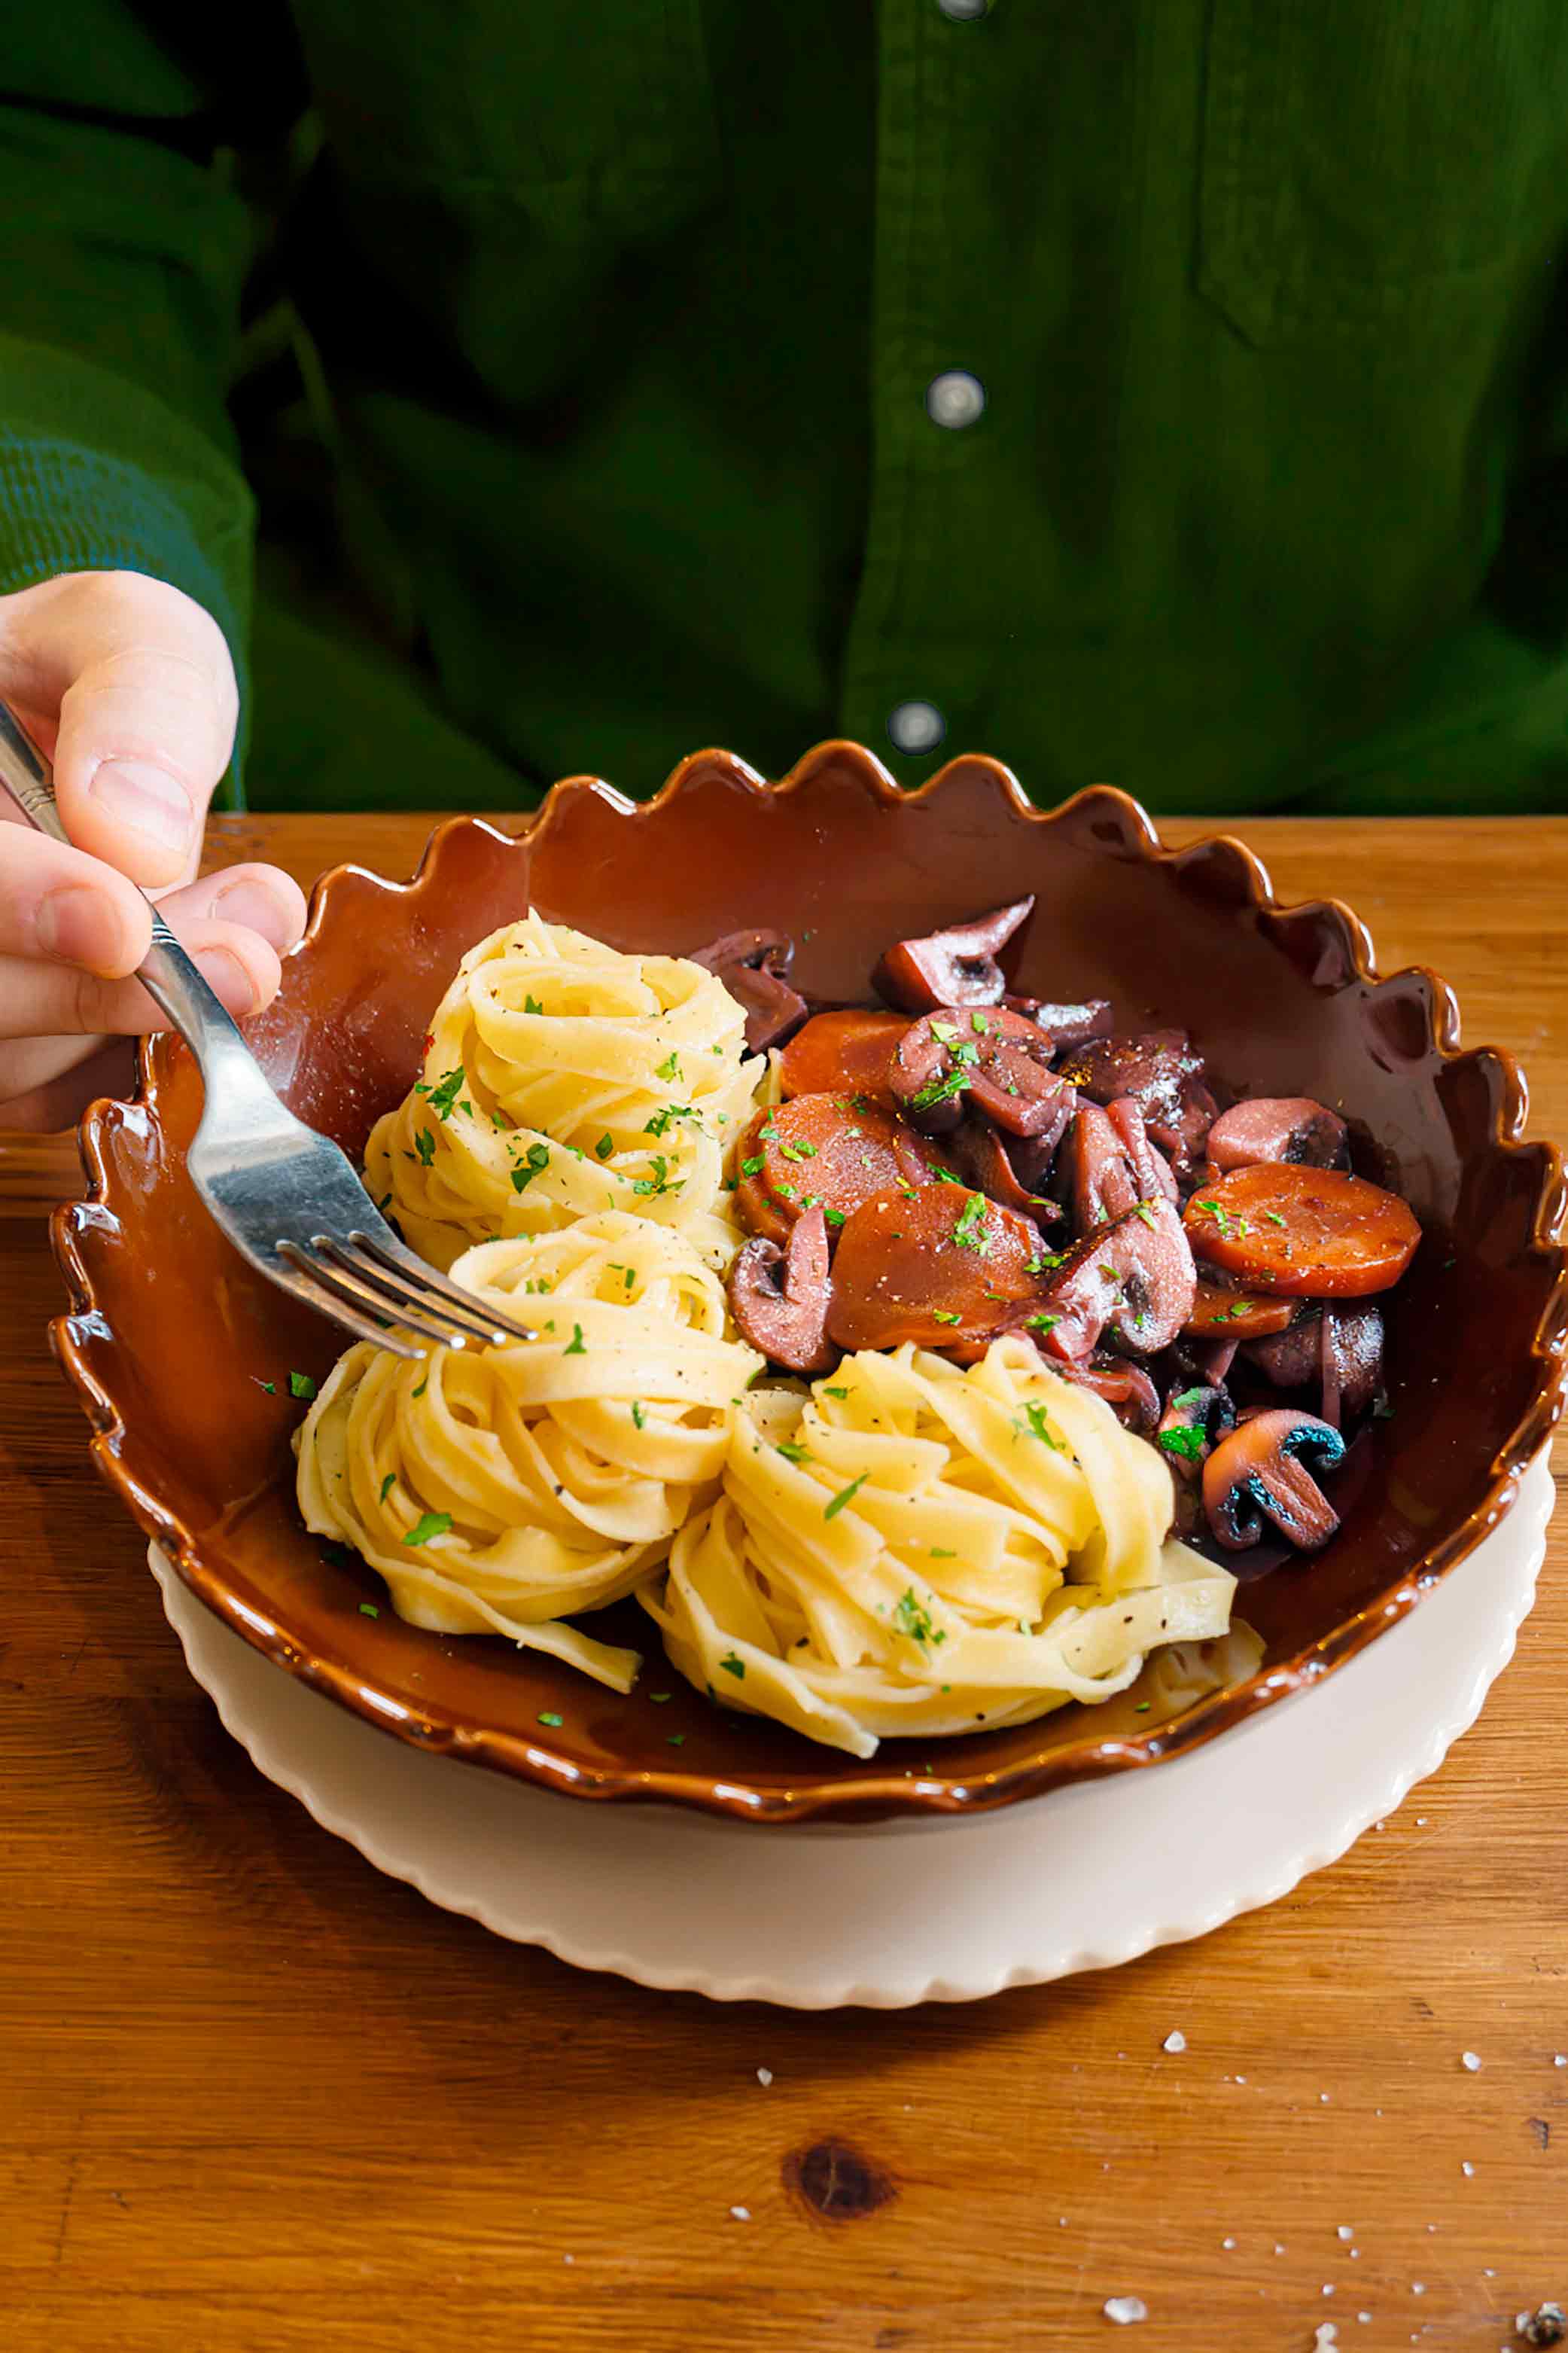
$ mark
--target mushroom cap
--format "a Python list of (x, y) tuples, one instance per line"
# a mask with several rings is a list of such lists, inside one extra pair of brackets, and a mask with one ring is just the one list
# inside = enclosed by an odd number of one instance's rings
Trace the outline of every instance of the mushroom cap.
[(1229, 1432), (1209, 1456), (1203, 1469), (1203, 1501), (1214, 1535), (1226, 1548), (1243, 1550), (1259, 1539), (1268, 1518), (1300, 1550), (1319, 1550), (1338, 1529), (1339, 1518), (1314, 1479), (1307, 1463), (1330, 1471), (1342, 1462), (1346, 1446), (1340, 1432), (1317, 1417), (1286, 1409), (1274, 1409), (1252, 1415)]

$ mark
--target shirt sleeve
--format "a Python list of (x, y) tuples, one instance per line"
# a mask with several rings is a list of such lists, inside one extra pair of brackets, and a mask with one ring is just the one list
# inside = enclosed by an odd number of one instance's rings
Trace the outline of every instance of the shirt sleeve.
[(0, 273), (0, 593), (73, 569), (130, 569), (168, 581), (205, 607), (223, 628), (241, 680), (241, 739), (248, 719), (245, 669), (253, 564), (254, 514), (225, 405), (237, 349), (239, 299), (254, 241), (249, 211), (227, 181), (210, 94), (146, 32), (137, 11), (114, 0), (60, 0), (47, 10), (18, 10), (0, 31), (0, 216), (6, 223), (5, 269)]

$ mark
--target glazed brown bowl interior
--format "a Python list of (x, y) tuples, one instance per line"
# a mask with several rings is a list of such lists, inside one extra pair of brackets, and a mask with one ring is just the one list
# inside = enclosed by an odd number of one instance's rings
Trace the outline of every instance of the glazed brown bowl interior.
[(1123, 1706), (1067, 1709), (1019, 1728), (936, 1744), (890, 1744), (861, 1764), (756, 1720), (720, 1713), (680, 1683), (633, 1603), (595, 1624), (649, 1653), (638, 1688), (625, 1699), (500, 1640), (441, 1638), (402, 1623), (371, 1572), (306, 1535), (293, 1506), (289, 1371), (325, 1375), (340, 1339), (241, 1263), (195, 1199), (183, 1160), (201, 1107), (200, 1077), (182, 1043), (158, 1039), (146, 1054), (141, 1101), (96, 1105), (82, 1126), (91, 1198), (58, 1213), (55, 1241), (72, 1294), (56, 1345), (95, 1425), (97, 1461), (195, 1592), (250, 1642), (385, 1731), (583, 1797), (669, 1799), (761, 1822), (981, 1809), (1183, 1752), (1343, 1661), (1388, 1627), (1498, 1520), (1557, 1414), (1564, 1349), (1561, 1165), (1549, 1147), (1521, 1144), (1524, 1091), (1506, 1055), (1458, 1051), (1453, 999), (1428, 972), (1375, 978), (1364, 930), (1335, 903), (1279, 909), (1257, 860), (1225, 839), (1167, 852), (1132, 801), (1103, 787), (1039, 813), (995, 763), (961, 758), (914, 797), (900, 794), (869, 753), (830, 744), (773, 788), (728, 754), (700, 754), (640, 807), (589, 779), (561, 785), (522, 839), (461, 818), (439, 828), (412, 883), (344, 867), (325, 877), (279, 998), (247, 1035), (290, 1107), (357, 1156), (374, 1121), (416, 1075), (427, 1020), (465, 948), (531, 904), (623, 948), (682, 952), (742, 924), (781, 927), (798, 940), (795, 977), (812, 996), (860, 999), (882, 944), (1034, 891), (1038, 904), (1010, 955), (1015, 985), (1049, 998), (1107, 995), (1121, 1027), (1183, 1026), (1234, 1091), (1314, 1096), (1344, 1110), (1363, 1169), (1399, 1187), (1426, 1229), (1411, 1274), (1389, 1301), (1392, 1416), (1362, 1442), (1341, 1534), (1322, 1556), (1243, 1587), (1237, 1609), (1268, 1644), (1259, 1671), (1153, 1729)]

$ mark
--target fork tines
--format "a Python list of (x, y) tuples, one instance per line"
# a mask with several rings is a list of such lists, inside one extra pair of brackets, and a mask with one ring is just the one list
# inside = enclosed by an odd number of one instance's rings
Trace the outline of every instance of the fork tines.
[(470, 1339), (499, 1345), (510, 1339), (537, 1338), (537, 1331), (501, 1314), (406, 1252), (387, 1248), (360, 1230), (345, 1238), (318, 1233), (306, 1244), (280, 1240), (276, 1250), (321, 1294), (322, 1309), (361, 1337), (409, 1357), (422, 1357), (427, 1351), (395, 1336), (388, 1324), (451, 1348), (462, 1348)]

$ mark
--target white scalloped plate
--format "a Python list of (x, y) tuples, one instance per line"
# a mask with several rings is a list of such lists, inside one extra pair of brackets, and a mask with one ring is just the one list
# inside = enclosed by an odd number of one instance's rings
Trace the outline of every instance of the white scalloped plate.
[(1401, 1622), (1321, 1685), (1283, 1701), (1184, 1758), (1077, 1786), (984, 1817), (920, 1825), (918, 1841), (877, 1826), (760, 1831), (659, 1807), (592, 1805), (531, 1789), (501, 1776), (420, 1753), (362, 1723), (251, 1650), (191, 1596), (155, 1546), (149, 1556), (192, 1672), (259, 1768), (380, 1869), (502, 1936), (648, 1986), (808, 2009), (967, 2000), (1133, 1958), (1155, 1946), (1186, 1940), (1283, 1895), (1394, 1810), (1475, 1719), (1531, 1604), (1555, 1491), (1546, 1462), (1536, 1461), (1510, 1515)]

